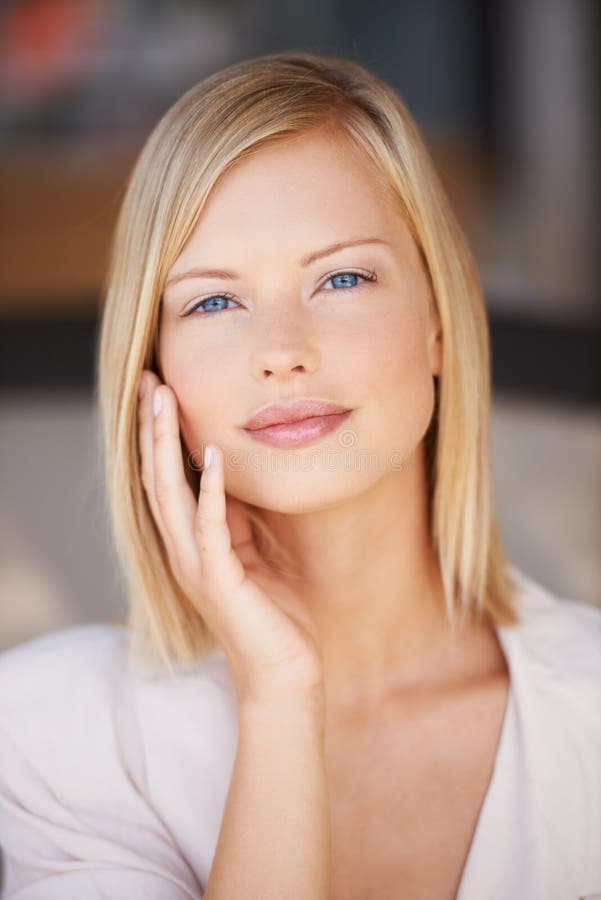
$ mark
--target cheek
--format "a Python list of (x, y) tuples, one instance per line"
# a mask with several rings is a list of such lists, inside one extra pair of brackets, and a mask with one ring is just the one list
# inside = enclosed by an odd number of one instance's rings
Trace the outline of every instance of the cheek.
[(160, 340), (160, 357), (164, 379), (177, 395), (181, 432), (189, 450), (199, 447), (208, 436), (205, 432), (205, 423), (210, 423), (211, 434), (215, 434), (215, 427), (227, 413), (228, 385), (232, 384), (232, 376), (228, 369), (228, 358), (216, 347), (207, 346), (206, 340), (201, 344), (190, 335), (184, 339), (178, 338), (167, 330)]
[(412, 449), (419, 441), (427, 429), (433, 412), (434, 390), (427, 351), (427, 344), (423, 320), (415, 310), (400, 310), (379, 320), (364, 337), (363, 350), (357, 353), (357, 365), (354, 369), (368, 391), (373, 409), (377, 411), (377, 421), (373, 424), (376, 431), (387, 444)]

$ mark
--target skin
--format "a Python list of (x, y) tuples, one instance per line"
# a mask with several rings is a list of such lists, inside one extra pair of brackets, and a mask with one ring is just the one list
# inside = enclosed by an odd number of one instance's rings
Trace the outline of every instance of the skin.
[[(216, 185), (188, 242), (168, 273), (160, 318), (159, 353), (162, 375), (176, 399), (181, 434), (190, 452), (210, 442), (223, 451), (223, 479), (227, 497), (255, 505), (293, 559), (301, 576), (293, 590), (312, 620), (323, 665), (323, 679), (330, 709), (373, 709), (400, 690), (439, 683), (460, 663), (463, 645), (490, 649), (490, 631), (468, 630), (458, 645), (452, 645), (445, 620), (441, 574), (429, 541), (423, 440), (434, 409), (434, 376), (442, 374), (440, 325), (418, 248), (374, 165), (344, 136), (318, 128), (264, 147), (229, 170)], [(257, 443), (240, 429), (247, 419), (266, 403), (310, 395), (354, 408), (342, 428), (303, 447), (285, 450)], [(386, 242), (350, 246), (301, 267), (301, 257), (337, 242), (373, 237)], [(196, 267), (235, 270), (238, 278), (184, 276)], [(333, 273), (344, 271), (367, 275), (374, 270), (376, 281), (331, 279)], [(184, 316), (200, 299), (231, 292), (233, 300), (212, 301)], [(338, 454), (338, 464), (327, 463), (326, 449)], [(371, 464), (360, 465), (361, 453), (370, 454)], [(340, 449), (351, 446), (350, 465)]]

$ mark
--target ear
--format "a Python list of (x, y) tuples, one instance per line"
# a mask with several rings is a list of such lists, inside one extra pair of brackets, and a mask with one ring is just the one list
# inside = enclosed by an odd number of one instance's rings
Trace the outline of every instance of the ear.
[(442, 330), (439, 317), (433, 301), (429, 305), (428, 347), (428, 353), (431, 372), (433, 376), (440, 376), (442, 369)]

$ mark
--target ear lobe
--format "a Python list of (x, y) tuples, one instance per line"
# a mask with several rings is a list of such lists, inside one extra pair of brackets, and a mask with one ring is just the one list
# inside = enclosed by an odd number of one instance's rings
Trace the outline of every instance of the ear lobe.
[(442, 369), (442, 334), (441, 330), (434, 333), (431, 341), (429, 350), (430, 364), (432, 375), (440, 376)]
[(442, 328), (439, 313), (432, 293), (429, 293), (428, 316), (429, 335), (428, 336), (428, 350), (432, 375), (440, 375), (442, 368)]

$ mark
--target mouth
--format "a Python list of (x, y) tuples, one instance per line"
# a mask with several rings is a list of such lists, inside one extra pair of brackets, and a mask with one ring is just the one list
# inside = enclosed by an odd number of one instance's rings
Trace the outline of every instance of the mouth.
[(350, 411), (348, 408), (332, 402), (316, 398), (304, 397), (286, 403), (282, 402), (269, 404), (261, 409), (246, 422), (243, 427), (248, 430), (256, 430), (271, 426), (287, 424), (314, 417), (328, 416), (332, 414), (339, 414)]
[(301, 419), (297, 418), (293, 421), (272, 423), (259, 428), (250, 428), (245, 426), (243, 430), (254, 440), (273, 446), (285, 448), (301, 446), (312, 443), (340, 427), (349, 417), (354, 410), (346, 409), (341, 411), (307, 416)]

